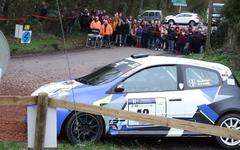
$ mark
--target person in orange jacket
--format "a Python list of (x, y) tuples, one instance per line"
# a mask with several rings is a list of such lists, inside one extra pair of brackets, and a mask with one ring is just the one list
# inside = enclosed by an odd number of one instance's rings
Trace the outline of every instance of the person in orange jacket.
[(94, 30), (98, 31), (99, 34), (101, 30), (101, 21), (100, 23), (99, 18), (97, 15), (93, 20), (90, 25), (90, 29), (91, 29), (93, 33)]
[(105, 36), (103, 38), (103, 39), (106, 45), (106, 46), (111, 47), (110, 43), (112, 34), (113, 34), (113, 30), (111, 25), (109, 24), (107, 20), (104, 20), (102, 25), (101, 28), (101, 35)]

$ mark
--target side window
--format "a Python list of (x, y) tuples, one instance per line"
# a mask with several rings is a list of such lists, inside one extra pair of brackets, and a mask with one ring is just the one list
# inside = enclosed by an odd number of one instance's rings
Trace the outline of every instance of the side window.
[(159, 67), (154, 67), (143, 70), (135, 74), (124, 81), (122, 83), (123, 88), (125, 93), (132, 92), (151, 92), (162, 91), (177, 90), (177, 67), (175, 66), (157, 66)]
[(199, 88), (213, 86), (217, 86), (220, 82), (220, 78), (217, 72), (215, 71), (210, 70), (196, 67), (187, 67), (185, 70), (186, 82), (188, 87), (191, 88)]
[(186, 15), (184, 14), (180, 14), (175, 17), (184, 17)]
[(151, 17), (155, 16), (154, 15), (154, 12), (150, 12), (149, 15)]
[(160, 15), (160, 13), (159, 12), (155, 12), (155, 16), (159, 17)]
[(146, 12), (141, 16), (148, 16), (148, 12)]

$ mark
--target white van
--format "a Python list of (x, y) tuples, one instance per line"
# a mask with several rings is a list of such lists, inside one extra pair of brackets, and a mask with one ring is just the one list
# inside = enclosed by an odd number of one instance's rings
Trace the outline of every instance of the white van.
[(154, 20), (161, 20), (162, 18), (162, 11), (160, 10), (147, 10), (145, 11), (140, 15), (138, 17), (139, 20), (145, 20), (149, 21)]

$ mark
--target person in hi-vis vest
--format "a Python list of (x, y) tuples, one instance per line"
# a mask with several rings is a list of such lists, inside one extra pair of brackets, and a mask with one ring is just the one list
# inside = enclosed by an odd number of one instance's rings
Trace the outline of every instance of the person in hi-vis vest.
[(111, 38), (113, 31), (112, 26), (111, 26), (106, 19), (105, 21), (104, 19), (103, 24), (101, 27), (101, 35), (105, 36), (103, 38), (103, 40), (106, 46), (110, 48), (111, 47), (110, 40), (111, 42)]

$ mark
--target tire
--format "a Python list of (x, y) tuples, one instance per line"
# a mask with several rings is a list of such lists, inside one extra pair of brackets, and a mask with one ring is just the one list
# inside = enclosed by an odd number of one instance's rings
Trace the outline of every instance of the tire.
[[(222, 127), (233, 128), (240, 130), (240, 116), (239, 114), (231, 113), (232, 114), (227, 114), (223, 116), (218, 120), (217, 125)], [(216, 139), (220, 146), (226, 149), (232, 150), (235, 149), (239, 149), (240, 147), (240, 140), (238, 141), (231, 139), (220, 137), (216, 137)], [(232, 124), (231, 122), (232, 120)]]
[(173, 25), (175, 24), (174, 20), (170, 20), (169, 19), (168, 24)]
[(93, 143), (98, 142), (102, 136), (104, 127), (103, 126), (103, 121), (101, 117), (100, 116), (92, 115), (94, 114), (76, 112), (68, 119), (66, 124), (65, 126), (65, 130), (66, 136), (70, 143), (73, 144), (87, 145)]
[(195, 20), (194, 22), (193, 20), (189, 22), (190, 27), (191, 26), (195, 26), (196, 25)]

